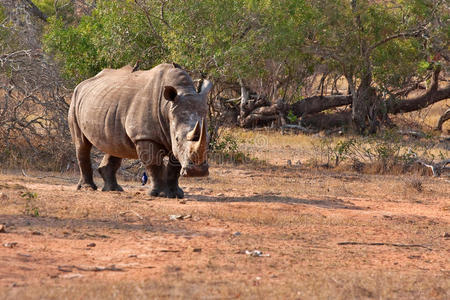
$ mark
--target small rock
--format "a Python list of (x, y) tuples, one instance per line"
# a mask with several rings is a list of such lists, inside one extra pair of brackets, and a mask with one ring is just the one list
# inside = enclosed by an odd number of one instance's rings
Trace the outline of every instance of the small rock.
[(33, 230), (32, 235), (42, 235), (42, 233), (38, 231), (34, 231)]
[(450, 233), (449, 232), (445, 232), (443, 235), (444, 238), (450, 238)]
[(192, 218), (192, 215), (169, 215), (169, 219), (172, 220), (183, 220)]
[(245, 252), (246, 255), (254, 257), (268, 257), (271, 255), (267, 254), (263, 254), (263, 252), (259, 250), (255, 250), (251, 251), (247, 250)]
[(7, 200), (8, 198), (8, 197), (5, 193), (1, 192), (0, 193), (0, 200)]
[(240, 236), (241, 234), (242, 233), (238, 231), (238, 232), (233, 233), (232, 235), (236, 237), (236, 236)]
[(202, 251), (202, 249), (200, 248), (195, 248), (194, 247), (193, 252), (197, 252), (198, 253)]
[(179, 204), (186, 204), (187, 203), (186, 200), (179, 200)]
[(3, 246), (7, 248), (15, 248), (13, 247), (17, 246), (18, 243), (16, 242), (11, 242), (9, 243), (4, 243)]
[(292, 166), (292, 164), (291, 160), (287, 160), (287, 166)]
[(217, 194), (218, 197), (221, 197), (225, 195), (222, 193)]
[(91, 243), (86, 246), (88, 247), (94, 247), (97, 245), (95, 243)]
[(2, 224), (0, 224), (0, 233), (6, 233), (6, 226)]

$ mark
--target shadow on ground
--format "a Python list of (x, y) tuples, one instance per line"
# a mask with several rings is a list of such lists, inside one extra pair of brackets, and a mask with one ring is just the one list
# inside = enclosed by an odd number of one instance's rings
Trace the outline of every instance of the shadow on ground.
[(280, 196), (268, 194), (259, 194), (261, 195), (246, 196), (236, 197), (216, 196), (194, 195), (188, 195), (187, 198), (193, 198), (198, 201), (207, 202), (217, 202), (222, 203), (243, 202), (268, 203), (302, 204), (315, 206), (323, 208), (336, 209), (362, 210), (365, 208), (356, 205), (348, 201), (340, 200), (342, 199), (336, 198), (328, 197), (324, 199), (306, 199), (291, 197)]
[(5, 224), (8, 232), (15, 233), (28, 229), (35, 234), (40, 235), (39, 229), (44, 231), (50, 230), (52, 235), (62, 238), (77, 239), (96, 239), (109, 238), (109, 236), (104, 234), (106, 230), (107, 234), (112, 230), (116, 230), (132, 232), (134, 231), (156, 233), (161, 234), (190, 235), (202, 235), (197, 231), (188, 231), (181, 222), (173, 222), (160, 220), (142, 221), (132, 223), (128, 222), (104, 219), (92, 219), (82, 218), (78, 219), (70, 218), (65, 219), (52, 217), (35, 217), (20, 215), (0, 215), (0, 224)]

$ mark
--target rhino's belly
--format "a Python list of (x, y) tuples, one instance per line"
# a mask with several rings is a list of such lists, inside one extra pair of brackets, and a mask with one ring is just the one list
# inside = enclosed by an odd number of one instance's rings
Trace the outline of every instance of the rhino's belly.
[(112, 110), (97, 109), (86, 109), (81, 118), (79, 118), (80, 124), (80, 128), (84, 135), (95, 147), (101, 151), (120, 158), (130, 158), (137, 159), (137, 154), (136, 149), (134, 144), (128, 136), (121, 118)]

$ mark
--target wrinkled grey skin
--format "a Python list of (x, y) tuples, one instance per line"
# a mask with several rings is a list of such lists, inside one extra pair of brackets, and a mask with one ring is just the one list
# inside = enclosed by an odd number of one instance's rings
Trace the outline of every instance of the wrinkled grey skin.
[[(140, 159), (145, 165), (151, 181), (150, 195), (183, 198), (184, 194), (178, 183), (179, 176), (208, 176), (208, 165), (206, 161), (207, 141), (206, 125), (207, 103), (207, 94), (211, 87), (211, 83), (205, 80), (198, 94), (192, 80), (186, 72), (174, 64), (161, 64), (150, 70), (133, 72), (131, 67), (127, 66), (117, 70), (105, 69), (94, 77), (84, 81), (75, 88), (68, 116), (70, 129), (75, 146), (81, 175), (77, 188), (88, 187), (96, 191), (90, 157), (92, 145), (105, 153), (98, 170), (104, 181), (103, 191), (123, 191), (122, 187), (117, 183), (116, 174), (123, 158)], [(169, 156), (169, 163), (165, 164), (163, 160), (164, 156)]]

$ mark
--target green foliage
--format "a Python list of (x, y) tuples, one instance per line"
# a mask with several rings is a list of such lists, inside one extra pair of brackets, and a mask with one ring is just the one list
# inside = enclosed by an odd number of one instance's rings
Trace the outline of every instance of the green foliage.
[(369, 164), (378, 166), (378, 172), (385, 173), (399, 166), (404, 170), (412, 166), (419, 156), (433, 161), (435, 159), (434, 155), (430, 153), (427, 145), (416, 144), (409, 142), (404, 142), (401, 136), (397, 132), (390, 130), (386, 130), (377, 135), (361, 138), (349, 138), (340, 140), (335, 143), (329, 138), (323, 138), (319, 143), (317, 150), (321, 157), (325, 158), (325, 164), (330, 168), (333, 161), (335, 168), (345, 161), (353, 161), (353, 164)]
[(26, 202), (25, 207), (24, 213), (27, 215), (34, 217), (39, 217), (40, 215), (39, 210), (35, 203), (35, 200), (38, 198), (37, 193), (28, 191), (21, 194), (21, 197), (25, 199)]
[(144, 61), (143, 67), (149, 67), (161, 61), (159, 48), (161, 47), (155, 36), (149, 35), (144, 15), (138, 13), (135, 6), (127, 1), (99, 1), (98, 6), (93, 12), (91, 16), (84, 16), (78, 23), (68, 24), (61, 18), (56, 16), (49, 18), (49, 22), (43, 42), (47, 51), (53, 54), (62, 63), (65, 76), (74, 82), (78, 82), (94, 75), (104, 68), (117, 68), (134, 62), (140, 58)]
[[(65, 1), (60, 1), (60, 11), (51, 7), (51, 0), (41, 0), (36, 2), (50, 17), (44, 38), (45, 49), (61, 62), (65, 76), (75, 84), (107, 67), (115, 68), (141, 60), (143, 70), (165, 61), (176, 61), (191, 71), (204, 73), (220, 82), (235, 82), (239, 79), (262, 82), (262, 86), (277, 80), (283, 83), (278, 89), (279, 93), (290, 94), (291, 99), (299, 98), (302, 85), (307, 77), (312, 74), (318, 65), (327, 65), (329, 71), (352, 79), (357, 86), (368, 73), (372, 74), (372, 81), (380, 88), (390, 90), (404, 86), (414, 77), (419, 77), (430, 71), (428, 65), (441, 49), (446, 49), (450, 35), (450, 27), (441, 25), (448, 21), (448, 14), (441, 4), (422, 0), (373, 1), (365, 0), (352, 1), (336, 0), (307, 1), (303, 0), (286, 1), (282, 0), (205, 0), (201, 1), (189, 0), (157, 1), (113, 1), (99, 0), (92, 14), (77, 19), (63, 9)], [(389, 38), (401, 32), (409, 33), (421, 28), (427, 23), (426, 33), (403, 37)], [(441, 22), (436, 22), (433, 18), (440, 18)]]
[(243, 152), (239, 150), (238, 142), (236, 138), (230, 134), (224, 134), (215, 139), (216, 140), (211, 141), (209, 147), (211, 152), (210, 154), (210, 158), (217, 163), (221, 164), (226, 162), (233, 163), (243, 163), (251, 160), (248, 155)]
[(298, 121), (298, 117), (291, 111), (293, 110), (289, 110), (288, 115), (286, 117), (290, 123), (297, 123)]

